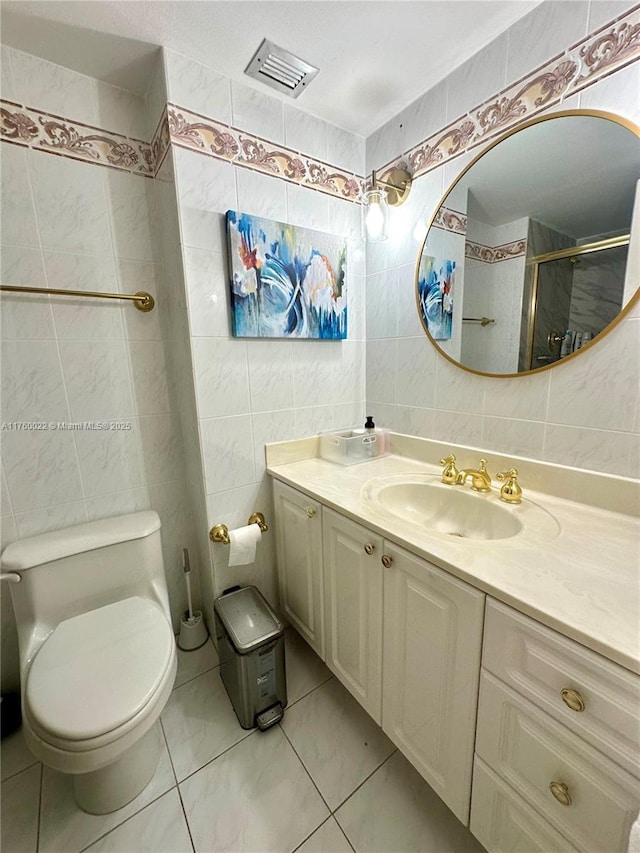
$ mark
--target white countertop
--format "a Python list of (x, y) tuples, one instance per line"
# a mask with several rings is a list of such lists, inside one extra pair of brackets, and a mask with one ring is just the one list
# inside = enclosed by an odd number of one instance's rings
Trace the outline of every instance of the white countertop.
[[(271, 446), (267, 451), (270, 475), (371, 529), (496, 598), (640, 675), (640, 523), (636, 517), (527, 488), (527, 478), (521, 474), (524, 502), (519, 506), (500, 505), (519, 516), (526, 526), (522, 534), (505, 539), (481, 540), (435, 533), (387, 513), (363, 496), (363, 487), (373, 478), (405, 474), (418, 475), (438, 481), (442, 468), (408, 456), (390, 455), (347, 467), (319, 458), (299, 458), (316, 445), (294, 442)], [(601, 492), (617, 485), (602, 485), (601, 475), (585, 473), (584, 482)], [(541, 479), (533, 461), (516, 460), (519, 469), (526, 468), (531, 482)], [(499, 489), (495, 487), (491, 495), (476, 495), (477, 499), (497, 500)], [(438, 445), (424, 440), (430, 447), (429, 459)], [(562, 468), (551, 474), (561, 481)]]

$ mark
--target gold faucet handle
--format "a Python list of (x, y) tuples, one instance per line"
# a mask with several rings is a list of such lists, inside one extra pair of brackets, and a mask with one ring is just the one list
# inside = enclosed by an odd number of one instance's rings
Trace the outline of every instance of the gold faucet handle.
[(518, 482), (518, 472), (516, 468), (512, 468), (507, 471), (498, 473), (497, 480), (507, 480), (500, 490), (500, 499), (508, 503), (516, 504), (521, 503), (522, 497), (522, 490)]
[(458, 478), (459, 472), (455, 464), (456, 460), (455, 455), (451, 454), (445, 458), (441, 459), (439, 464), (444, 465), (445, 467), (442, 473), (442, 482), (446, 484), (455, 484)]
[(479, 469), (481, 473), (485, 474), (490, 480), (491, 478), (487, 470), (487, 460), (483, 458), (481, 459), (480, 460), (480, 465)]

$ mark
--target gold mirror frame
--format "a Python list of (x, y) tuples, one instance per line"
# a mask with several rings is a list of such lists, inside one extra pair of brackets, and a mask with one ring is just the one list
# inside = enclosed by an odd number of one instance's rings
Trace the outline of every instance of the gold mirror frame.
[(547, 121), (563, 117), (584, 116), (606, 119), (624, 127), (633, 133), (640, 139), (640, 127), (630, 120), (610, 112), (599, 110), (578, 110), (560, 111), (530, 119), (505, 132), (476, 155), (449, 186), (439, 201), (429, 222), (426, 234), (417, 258), (414, 290), (418, 314), (426, 335), (439, 354), (456, 367), (469, 373), (481, 376), (502, 379), (523, 377), (549, 370), (572, 360), (601, 342), (626, 316), (640, 299), (640, 286), (614, 319), (592, 340), (576, 351), (554, 362), (534, 369), (513, 373), (492, 373), (476, 370), (457, 361), (443, 350), (429, 332), (420, 307), (418, 285), (421, 260), (425, 250), (430, 231), (439, 211), (452, 190), (481, 157), (510, 137), (531, 126)]

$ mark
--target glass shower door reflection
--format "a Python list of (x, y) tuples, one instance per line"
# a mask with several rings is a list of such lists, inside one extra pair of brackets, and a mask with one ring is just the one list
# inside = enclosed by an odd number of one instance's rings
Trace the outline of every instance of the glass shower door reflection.
[(571, 256), (538, 262), (533, 315), (533, 328), (530, 334), (530, 356), (529, 369), (535, 369), (557, 361), (561, 356), (563, 338), (568, 329), (572, 334), (571, 352), (580, 347), (583, 340), (591, 340), (613, 321), (622, 308), (628, 245), (621, 245), (579, 254), (581, 247), (576, 247), (577, 253)]

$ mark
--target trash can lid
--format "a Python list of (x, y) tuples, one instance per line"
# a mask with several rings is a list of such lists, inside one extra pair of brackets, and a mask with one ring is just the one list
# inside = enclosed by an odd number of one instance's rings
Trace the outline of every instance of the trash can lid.
[(236, 650), (242, 654), (246, 653), (279, 636), (285, 628), (255, 586), (248, 586), (241, 589), (222, 595), (215, 600), (214, 607), (230, 637)]

